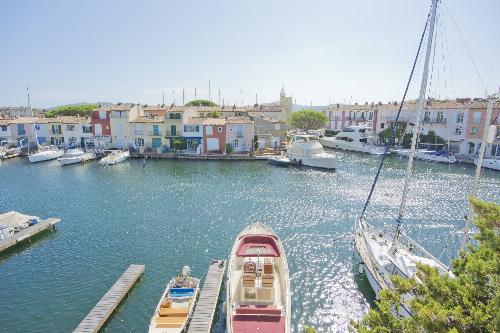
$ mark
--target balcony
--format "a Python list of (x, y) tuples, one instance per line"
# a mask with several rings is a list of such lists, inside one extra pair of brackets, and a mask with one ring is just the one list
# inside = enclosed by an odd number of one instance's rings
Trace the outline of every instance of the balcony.
[(429, 123), (442, 124), (446, 124), (447, 120), (447, 118), (424, 118), (423, 121), (423, 123)]
[(164, 133), (166, 133), (165, 136), (167, 137), (171, 137), (180, 136), (180, 132), (178, 131), (174, 131), (176, 132), (168, 131), (168, 130)]

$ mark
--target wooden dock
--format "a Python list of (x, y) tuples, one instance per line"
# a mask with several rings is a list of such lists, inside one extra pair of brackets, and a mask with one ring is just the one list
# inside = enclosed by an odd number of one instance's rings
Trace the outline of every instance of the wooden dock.
[(45, 230), (51, 226), (55, 228), (55, 225), (60, 222), (60, 219), (52, 218), (48, 218), (50, 219), (42, 220), (34, 225), (24, 229), (7, 238), (0, 241), (0, 252), (4, 251), (13, 246), (23, 241), (28, 240), (35, 235)]
[(144, 272), (145, 266), (143, 265), (130, 265), (128, 268), (114, 284), (111, 288), (99, 301), (73, 332), (76, 333), (83, 333), (98, 332), (127, 294)]
[(195, 308), (193, 316), (189, 325), (188, 333), (209, 333), (211, 329), (220, 291), (221, 286), (225, 270), (226, 262), (222, 260), (212, 260), (209, 267), (197, 304)]

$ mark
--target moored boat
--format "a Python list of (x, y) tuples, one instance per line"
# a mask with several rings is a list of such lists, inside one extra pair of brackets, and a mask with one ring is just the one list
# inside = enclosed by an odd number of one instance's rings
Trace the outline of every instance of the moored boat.
[[(495, 170), (500, 171), (500, 159), (490, 158), (483, 158), (482, 165), (483, 168), (486, 168)], [(477, 167), (478, 163), (479, 163), (477, 158), (474, 158), (474, 163)]]
[(189, 276), (190, 271), (188, 266), (184, 266), (182, 270), (182, 275), (173, 278), (167, 285), (151, 319), (148, 332), (151, 333), (178, 333), (185, 332), (193, 312), (199, 291), (199, 279)]
[(291, 302), (289, 273), (286, 255), (280, 239), (270, 228), (258, 222), (245, 228), (236, 239), (230, 255), (227, 277), (226, 310), (227, 317), (226, 322), (226, 333), (255, 333), (260, 332), (289, 333), (291, 329)]
[(268, 163), (271, 164), (279, 166), (283, 166), (285, 167), (290, 166), (291, 162), (289, 158), (283, 155), (275, 155), (268, 158)]
[(121, 162), (126, 160), (129, 156), (129, 151), (125, 151), (117, 150), (118, 151), (114, 151), (110, 154), (104, 157), (100, 160), (100, 164), (103, 165), (114, 165)]
[(330, 148), (378, 155), (383, 155), (385, 152), (385, 148), (374, 145), (375, 137), (370, 126), (355, 125), (357, 126), (350, 126), (345, 128), (334, 137), (323, 137), (319, 139), (320, 143), (325, 147)]
[(305, 166), (324, 169), (335, 170), (337, 165), (337, 160), (335, 155), (324, 152), (323, 147), (319, 142), (317, 136), (297, 134), (293, 137), (291, 142), (288, 146), (285, 156), (289, 158), (292, 163), (298, 163)]
[(28, 158), (31, 163), (35, 163), (39, 162), (52, 160), (56, 159), (60, 157), (64, 154), (63, 150), (60, 149), (54, 146), (49, 146), (51, 147), (39, 147), (39, 150), (35, 153), (28, 155)]
[(95, 159), (96, 157), (95, 153), (90, 152), (86, 153), (82, 150), (77, 148), (73, 149), (69, 149), (65, 152), (63, 156), (58, 159), (58, 160), (61, 164), (62, 165), (66, 165), (71, 164), (80, 163), (83, 161)]

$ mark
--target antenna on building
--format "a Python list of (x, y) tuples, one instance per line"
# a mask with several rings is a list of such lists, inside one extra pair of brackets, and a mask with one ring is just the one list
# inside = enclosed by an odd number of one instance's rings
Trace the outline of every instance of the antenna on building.
[(218, 93), (218, 103), (220, 106), (221, 96), (221, 92), (219, 88)]
[(241, 102), (242, 107), (244, 105), (243, 96), (243, 91), (240, 87)]
[(258, 95), (256, 92), (255, 99), (255, 104), (258, 104)]
[(195, 100), (197, 99), (197, 89), (195, 86), (194, 90)]
[(211, 101), (211, 82), (209, 79), (209, 101)]
[(173, 89), (172, 94), (173, 100), (173, 104), (175, 107), (175, 92)]
[(165, 92), (163, 89), (162, 94), (162, 105), (165, 105)]
[(182, 92), (182, 104), (184, 107), (185, 103), (185, 92), (183, 87)]

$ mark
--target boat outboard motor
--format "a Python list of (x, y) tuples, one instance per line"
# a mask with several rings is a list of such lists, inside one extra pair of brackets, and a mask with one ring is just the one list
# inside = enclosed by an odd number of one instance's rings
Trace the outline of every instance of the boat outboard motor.
[(183, 266), (182, 271), (182, 275), (184, 276), (188, 276), (190, 273), (190, 267), (186, 265), (187, 266)]

